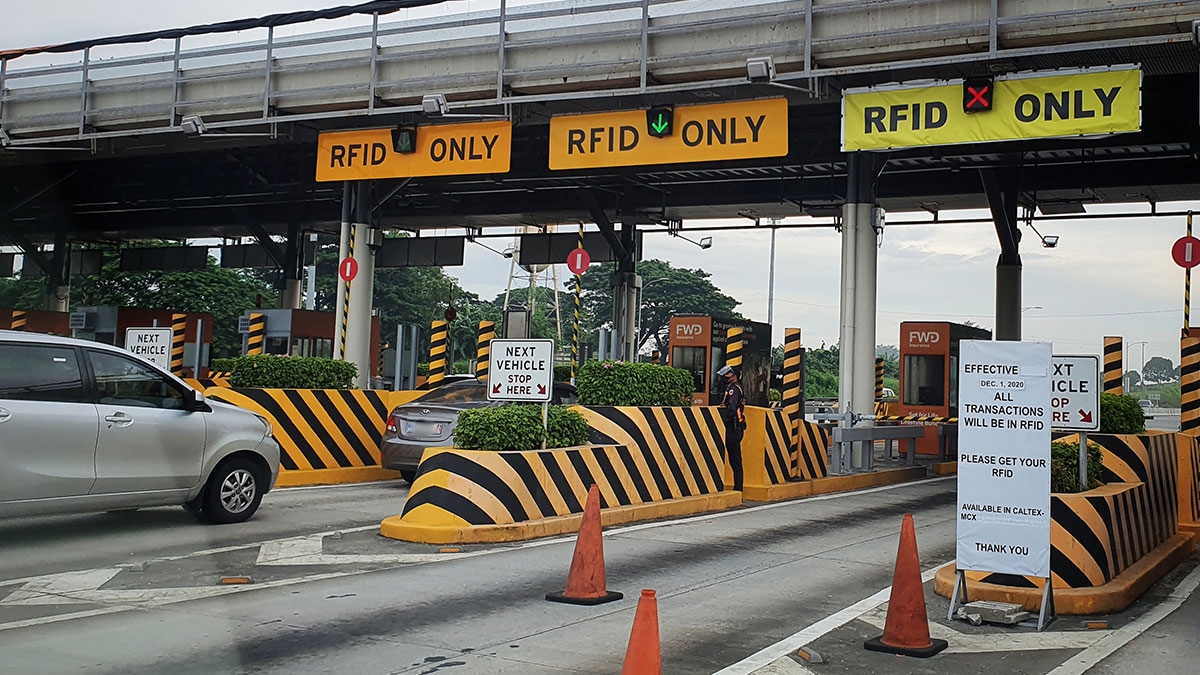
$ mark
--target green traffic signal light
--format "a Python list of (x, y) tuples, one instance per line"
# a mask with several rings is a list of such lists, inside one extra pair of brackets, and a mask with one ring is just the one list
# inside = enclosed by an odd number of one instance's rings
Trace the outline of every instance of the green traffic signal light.
[(674, 111), (673, 106), (655, 106), (647, 110), (647, 118), (648, 136), (661, 138), (673, 135), (674, 125)]

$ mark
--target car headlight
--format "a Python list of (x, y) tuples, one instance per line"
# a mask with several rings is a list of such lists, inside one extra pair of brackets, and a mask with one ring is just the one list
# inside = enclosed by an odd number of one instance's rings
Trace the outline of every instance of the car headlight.
[(271, 437), (273, 436), (273, 429), (270, 420), (263, 416), (256, 413), (255, 416), (263, 423), (264, 427), (264, 438)]

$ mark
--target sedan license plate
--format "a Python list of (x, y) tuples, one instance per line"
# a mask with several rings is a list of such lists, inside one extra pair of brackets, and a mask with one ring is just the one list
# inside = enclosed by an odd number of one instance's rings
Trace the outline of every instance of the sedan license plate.
[(439, 423), (411, 422), (405, 422), (404, 432), (405, 430), (405, 435), (421, 437), (431, 437), (440, 436), (443, 431), (443, 424)]

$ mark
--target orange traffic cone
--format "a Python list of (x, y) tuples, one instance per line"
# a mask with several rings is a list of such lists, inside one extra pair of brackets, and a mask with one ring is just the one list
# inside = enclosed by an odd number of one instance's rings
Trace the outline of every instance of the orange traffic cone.
[(637, 608), (622, 670), (622, 675), (662, 675), (661, 656), (658, 621), (657, 602), (654, 590), (643, 590)]
[(598, 487), (593, 484), (589, 490), (565, 591), (548, 593), (545, 598), (550, 601), (584, 605), (595, 605), (622, 599), (623, 593), (611, 592), (606, 589), (605, 564), (603, 550)]
[(867, 650), (926, 658), (934, 655), (947, 647), (947, 641), (930, 639), (914, 523), (911, 514), (906, 514), (903, 519), (884, 633), (881, 637), (866, 641), (864, 645)]

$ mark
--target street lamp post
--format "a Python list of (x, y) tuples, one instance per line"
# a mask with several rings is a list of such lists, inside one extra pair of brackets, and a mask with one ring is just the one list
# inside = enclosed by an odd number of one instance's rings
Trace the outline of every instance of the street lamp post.
[[(1145, 391), (1145, 378), (1144, 374), (1145, 358), (1145, 347), (1148, 342), (1146, 341), (1130, 342), (1126, 347), (1126, 357), (1131, 348), (1137, 346), (1141, 345), (1141, 364), (1135, 372), (1137, 372), (1139, 376), (1139, 380), (1143, 394)], [(1126, 362), (1128, 362), (1127, 357)]]
[(637, 342), (634, 354), (632, 356), (635, 361), (638, 356), (643, 341), (642, 330), (642, 319), (643, 297), (646, 289), (655, 283), (668, 280), (666, 277), (655, 279), (644, 284), (641, 288), (638, 294), (638, 310), (636, 326)]

